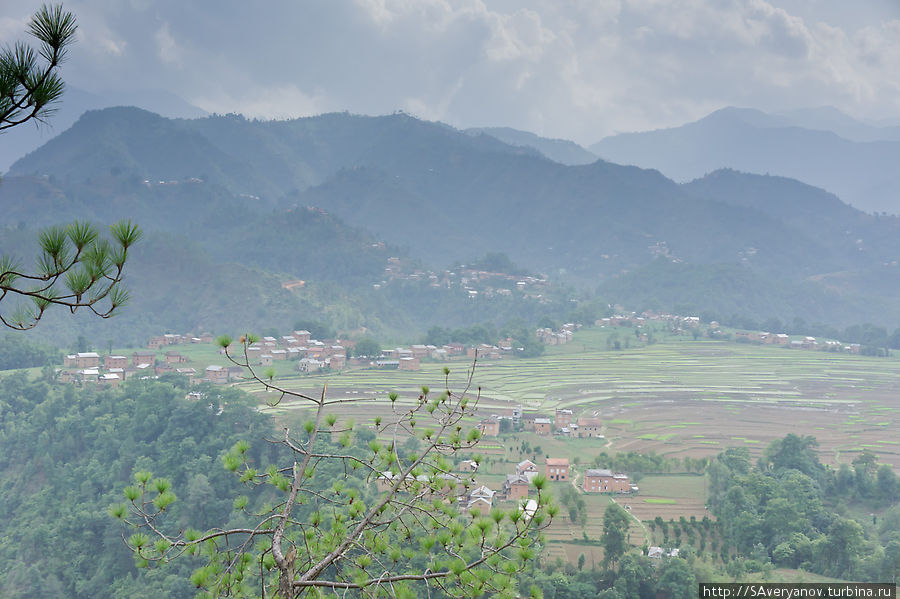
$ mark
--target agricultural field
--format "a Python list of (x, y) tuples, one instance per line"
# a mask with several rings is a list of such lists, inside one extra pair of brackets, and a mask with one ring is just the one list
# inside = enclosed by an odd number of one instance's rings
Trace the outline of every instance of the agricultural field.
[(715, 519), (706, 508), (707, 490), (706, 476), (683, 474), (677, 475), (651, 475), (643, 477), (638, 483), (640, 490), (636, 496), (616, 496), (615, 500), (641, 521), (651, 520), (659, 516), (665, 520), (678, 519), (683, 516), (689, 519), (693, 516), (699, 521), (705, 517)]
[[(850, 461), (862, 449), (870, 449), (884, 462), (900, 468), (900, 361), (890, 358), (876, 358), (706, 340), (666, 339), (657, 344), (618, 351), (607, 350), (603, 330), (578, 331), (572, 344), (551, 348), (540, 358), (477, 363), (472, 394), (480, 387), (479, 415), (506, 414), (516, 405), (552, 416), (555, 407), (571, 408), (577, 416), (595, 416), (604, 419), (607, 451), (651, 451), (674, 458), (714, 456), (728, 446), (745, 446), (756, 456), (773, 440), (790, 432), (813, 435), (819, 440), (822, 462), (834, 465)], [(423, 384), (437, 390), (443, 386), (443, 366), (450, 366), (449, 387), (457, 391), (464, 387), (471, 364), (463, 360), (446, 363), (424, 363), (418, 372), (386, 371), (367, 369), (320, 375), (285, 374), (279, 378), (284, 387), (317, 396), (326, 382), (330, 398), (378, 398), (396, 390), (404, 401), (413, 401)], [(580, 441), (543, 438), (538, 444), (555, 454), (572, 455), (585, 450)], [(342, 407), (347, 417), (389, 411), (384, 401)], [(303, 408), (302, 402), (282, 402), (275, 413)], [(244, 384), (248, 391), (259, 392), (253, 385)]]

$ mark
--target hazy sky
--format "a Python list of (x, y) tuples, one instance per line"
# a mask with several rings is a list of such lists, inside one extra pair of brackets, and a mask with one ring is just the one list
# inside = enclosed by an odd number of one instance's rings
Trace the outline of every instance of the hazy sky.
[[(72, 0), (64, 4), (79, 19), (79, 38), (62, 73), (71, 85), (93, 92), (129, 89), (165, 89), (210, 112), (241, 112), (249, 116), (281, 118), (344, 110), (378, 115), (398, 110), (459, 126), (510, 126), (590, 144), (611, 133), (678, 125), (729, 104), (773, 111), (830, 104), (860, 119), (900, 119), (900, 0), (627, 0), (269, 0), (256, 2), (228, 0)], [(4, 1), (0, 13), (0, 38), (5, 44), (19, 37), (29, 16), (42, 2), (38, 0)]]

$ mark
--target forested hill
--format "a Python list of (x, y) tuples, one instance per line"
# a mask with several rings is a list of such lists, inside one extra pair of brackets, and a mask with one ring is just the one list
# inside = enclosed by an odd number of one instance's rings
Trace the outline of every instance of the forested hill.
[[(514, 261), (539, 270), (570, 272), (585, 279), (613, 275), (649, 262), (662, 252), (684, 261), (700, 263), (750, 261), (765, 272), (787, 271), (809, 275), (849, 268), (857, 258), (834, 250), (829, 240), (801, 231), (748, 203), (741, 206), (694, 196), (656, 172), (602, 162), (572, 167), (553, 162), (532, 149), (507, 145), (488, 135), (470, 135), (441, 124), (421, 121), (402, 114), (380, 117), (333, 114), (287, 121), (256, 122), (233, 116), (174, 121), (131, 107), (88, 112), (69, 130), (15, 164), (9, 174), (47, 175), (67, 197), (75, 196), (98, 214), (129, 212), (141, 222), (169, 219), (175, 228), (205, 209), (205, 218), (240, 219), (244, 212), (284, 206), (317, 206), (389, 242), (409, 247), (412, 254), (441, 265), (490, 251), (506, 251)], [(184, 190), (150, 194), (122, 188), (158, 185), (178, 181)], [(167, 210), (164, 196), (174, 194), (184, 202), (179, 210)], [(221, 189), (239, 200), (222, 201)]]
[[(697, 312), (727, 307), (762, 319), (774, 316), (786, 320), (808, 312), (812, 297), (822, 320), (841, 326), (868, 320), (893, 328), (900, 324), (900, 309), (891, 309), (887, 287), (869, 284), (873, 274), (896, 268), (900, 227), (897, 218), (864, 214), (822, 190), (788, 179), (722, 171), (682, 186), (653, 171), (601, 161), (569, 166), (549, 159), (533, 148), (509, 145), (492, 136), (463, 131), (399, 114), (380, 117), (334, 114), (284, 121), (252, 121), (233, 115), (171, 120), (131, 107), (87, 112), (73, 127), (15, 164), (0, 186), (1, 224), (18, 228), (82, 218), (103, 222), (130, 216), (154, 235), (173, 236), (169, 245), (200, 248), (203, 258), (185, 258), (226, 294), (215, 293), (216, 302), (241, 286), (240, 276), (222, 288), (227, 273), (240, 273), (249, 288), (271, 273), (273, 280), (330, 281), (352, 298), (381, 281), (386, 258), (402, 251), (435, 270), (491, 252), (502, 252), (523, 267), (593, 291), (601, 284), (608, 300), (633, 307), (684, 308)], [(655, 261), (704, 272), (651, 297), (629, 291), (654, 285)], [(764, 282), (752, 305), (735, 289), (703, 284), (724, 267), (740, 274), (746, 285)], [(246, 318), (247, 308), (208, 310), (209, 314), (243, 312), (244, 323), (311, 307), (292, 302), (266, 302), (252, 307), (255, 318)], [(355, 323), (370, 328), (394, 316), (369, 312), (377, 302), (362, 300)], [(191, 281), (170, 281), (174, 307), (193, 305), (183, 297)], [(394, 295), (390, 309), (409, 312), (409, 303)], [(158, 309), (146, 307), (141, 318), (160, 323)], [(148, 280), (138, 266), (132, 280)]]
[(224, 186), (235, 194), (250, 194), (270, 203), (292, 190), (301, 190), (324, 181), (342, 168), (375, 163), (385, 166), (401, 162), (411, 171), (445, 157), (447, 147), (463, 152), (528, 154), (537, 155), (537, 150), (509, 146), (488, 135), (468, 135), (441, 124), (424, 122), (402, 114), (378, 117), (368, 117), (337, 113), (285, 121), (251, 121), (237, 115), (215, 116), (199, 119), (169, 119), (131, 106), (86, 112), (72, 127), (47, 144), (16, 162), (8, 174), (48, 174), (64, 180), (81, 182), (92, 176), (114, 173), (152, 180), (177, 180), (193, 177)]
[(682, 185), (683, 189), (695, 196), (737, 206), (751, 207), (762, 212), (808, 237), (821, 239), (836, 251), (846, 255), (857, 255), (856, 265), (870, 265), (893, 261), (900, 255), (900, 216), (864, 213), (843, 202), (835, 195), (793, 179), (775, 176), (747, 174), (724, 168)]
[[(366, 287), (381, 279), (387, 258), (399, 251), (383, 244), (362, 230), (351, 228), (335, 217), (315, 208), (269, 208), (232, 194), (222, 187), (184, 181), (163, 185), (149, 185), (108, 176), (90, 183), (66, 185), (56, 180), (11, 176), (0, 181), (0, 203), (4, 207), (0, 221), (0, 254), (16, 256), (29, 268), (38, 252), (36, 227), (58, 225), (78, 219), (104, 224), (128, 217), (141, 226), (145, 237), (132, 249), (124, 280), (133, 300), (114, 318), (104, 321), (82, 314), (71, 315), (51, 310), (34, 333), (45, 340), (68, 345), (80, 334), (97, 343), (109, 340), (122, 344), (143, 345), (148, 338), (166, 331), (243, 331), (275, 326), (287, 328), (301, 317), (324, 320), (325, 300), (317, 300), (315, 289), (337, 285), (339, 290)], [(283, 282), (302, 281), (302, 294), (283, 288)]]
[(257, 463), (274, 461), (270, 445), (260, 440), (273, 432), (271, 421), (253, 409), (251, 399), (232, 389), (216, 388), (214, 401), (185, 401), (184, 381), (159, 382), (134, 380), (115, 390), (80, 389), (28, 380), (24, 375), (0, 378), (0, 444), (5, 449), (0, 464), (0, 515), (3, 533), (0, 537), (0, 595), (6, 599), (55, 598), (140, 598), (161, 597), (184, 599), (197, 595), (188, 578), (194, 565), (188, 558), (155, 570), (137, 570), (122, 540), (122, 525), (107, 514), (108, 505), (123, 501), (122, 489), (133, 482), (132, 473), (146, 469), (170, 480), (179, 492), (177, 501), (169, 513), (181, 527), (207, 528), (241, 516), (232, 510), (233, 498), (244, 490), (236, 479), (221, 466), (220, 458), (237, 440), (252, 441), (253, 458)]

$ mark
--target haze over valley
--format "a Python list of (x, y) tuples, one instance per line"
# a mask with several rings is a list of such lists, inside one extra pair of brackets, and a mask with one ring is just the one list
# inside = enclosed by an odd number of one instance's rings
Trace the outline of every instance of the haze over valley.
[(809, 0), (738, 0), (726, 3), (401, 0), (192, 4), (170, 1), (52, 5), (26, 0), (0, 11), (0, 598), (306, 598), (310, 597), (644, 599), (773, 595), (795, 590), (861, 597), (893, 590), (900, 573), (900, 88), (900, 13), (894, 0), (849, 4)]

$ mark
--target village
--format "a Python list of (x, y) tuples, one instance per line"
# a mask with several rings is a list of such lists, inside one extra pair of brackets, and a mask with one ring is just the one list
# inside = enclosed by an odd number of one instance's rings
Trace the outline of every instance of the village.
[[(457, 502), (465, 509), (487, 515), (497, 502), (512, 502), (525, 507), (526, 513), (534, 500), (528, 499), (534, 492), (533, 479), (542, 472), (547, 481), (576, 485), (577, 476), (572, 470), (568, 458), (547, 456), (541, 469), (534, 461), (526, 459), (516, 464), (513, 472), (507, 472), (499, 488), (492, 489), (486, 484), (476, 482), (480, 463), (472, 459), (461, 460), (456, 467), (457, 474), (444, 474), (440, 492), (446, 495), (455, 494)], [(606, 440), (601, 433), (602, 421), (598, 418), (579, 418), (573, 422), (573, 411), (568, 409), (556, 409), (552, 419), (546, 415), (523, 412), (521, 406), (517, 406), (507, 415), (493, 415), (480, 421), (477, 426), (483, 438), (498, 437), (504, 431), (531, 431), (538, 435), (555, 435)], [(639, 490), (627, 474), (606, 469), (589, 468), (584, 471), (579, 488), (586, 493), (625, 494), (636, 494)], [(375, 481), (380, 491), (386, 490), (395, 480), (394, 475), (386, 471)]]
[[(440, 361), (457, 358), (487, 360), (499, 360), (515, 355), (514, 339), (501, 338), (493, 344), (466, 345), (454, 342), (442, 345), (418, 344), (381, 350), (378, 356), (352, 356), (356, 341), (348, 339), (314, 339), (309, 331), (298, 330), (280, 337), (267, 336), (249, 345), (246, 351), (247, 365), (267, 367), (282, 361), (296, 361), (298, 373), (338, 372), (349, 368), (375, 368), (388, 370), (419, 371), (423, 360)], [(147, 377), (175, 374), (187, 377), (190, 385), (201, 383), (224, 384), (242, 379), (245, 370), (224, 359), (222, 364), (209, 364), (200, 370), (187, 364), (191, 360), (173, 347), (181, 345), (212, 344), (216, 338), (208, 332), (197, 335), (167, 333), (150, 339), (145, 350), (134, 351), (130, 355), (102, 355), (92, 351), (64, 355), (62, 369), (57, 370), (58, 382), (115, 386), (132, 376)], [(820, 340), (810, 336), (791, 336), (785, 333), (738, 330), (727, 331), (717, 322), (702, 323), (699, 317), (647, 311), (640, 313), (617, 314), (595, 320), (594, 327), (613, 329), (633, 329), (637, 341), (650, 342), (654, 329), (674, 335), (693, 335), (695, 339), (703, 335), (713, 339), (730, 339), (735, 342), (779, 346), (786, 348), (859, 354), (862, 348), (859, 343), (845, 343), (832, 339)], [(544, 345), (562, 345), (570, 342), (582, 324), (566, 323), (557, 329), (537, 328), (534, 335)], [(476, 270), (475, 275), (497, 275)], [(232, 346), (229, 351), (234, 358), (237, 349)]]
[(502, 296), (511, 296), (514, 291), (522, 293), (524, 297), (540, 301), (545, 301), (544, 293), (552, 287), (550, 282), (544, 275), (518, 275), (472, 267), (464, 264), (439, 272), (409, 266), (399, 257), (390, 257), (385, 268), (385, 279), (373, 285), (376, 290), (391, 281), (397, 280), (414, 281), (427, 281), (432, 288), (452, 289), (457, 288), (464, 290), (470, 298)]

